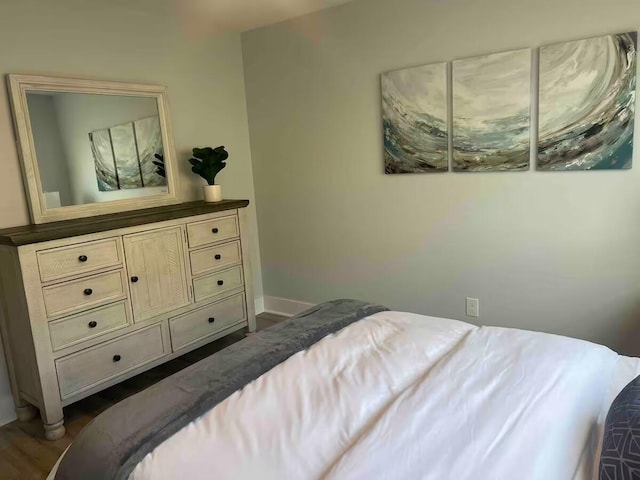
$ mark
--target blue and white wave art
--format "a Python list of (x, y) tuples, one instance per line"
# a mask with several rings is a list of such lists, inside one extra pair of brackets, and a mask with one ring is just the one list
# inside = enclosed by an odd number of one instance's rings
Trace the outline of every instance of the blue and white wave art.
[(385, 173), (443, 172), (448, 170), (447, 100), (446, 91), (446, 63), (436, 64), (388, 72), (382, 75), (382, 94)]
[(163, 146), (159, 116), (156, 115), (138, 120), (134, 122), (136, 141), (140, 167), (143, 179), (143, 186), (148, 187), (167, 186), (166, 178), (157, 173), (157, 167), (152, 162), (156, 160), (155, 155), (163, 155)]
[(633, 148), (636, 66), (637, 32), (612, 35), (542, 47), (540, 51), (540, 76), (538, 170), (550, 170), (622, 169), (631, 167)]
[(530, 147), (530, 104), (531, 50), (525, 49), (453, 61), (453, 165), (455, 171), (502, 171), (525, 170), (529, 169)]

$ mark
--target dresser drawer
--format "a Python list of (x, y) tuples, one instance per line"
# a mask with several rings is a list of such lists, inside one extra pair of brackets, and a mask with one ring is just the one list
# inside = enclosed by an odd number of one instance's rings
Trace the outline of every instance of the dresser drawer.
[(125, 295), (122, 271), (116, 271), (83, 278), (48, 287), (42, 288), (47, 315), (51, 317), (80, 311), (119, 299)]
[(240, 262), (241, 256), (240, 241), (234, 241), (229, 243), (214, 246), (195, 251), (190, 252), (190, 259), (192, 275), (196, 276), (202, 274), (212, 271), (221, 269)]
[(157, 359), (164, 355), (161, 326), (158, 324), (121, 337), (117, 339), (56, 360), (56, 367), (58, 378), (61, 398), (64, 399)]
[(242, 286), (243, 284), (242, 271), (240, 266), (202, 277), (193, 280), (195, 301), (197, 302), (207, 298), (212, 297)]
[(221, 331), (230, 326), (238, 323), (246, 319), (244, 294), (238, 294), (214, 304), (201, 308), (180, 316), (170, 319), (169, 324), (173, 351), (176, 351), (194, 342)]
[(37, 252), (38, 264), (41, 281), (46, 282), (86, 273), (106, 268), (120, 266), (122, 262), (118, 240), (114, 238), (110, 239), (41, 251)]
[(229, 239), (239, 236), (239, 229), (237, 216), (230, 216), (206, 221), (187, 224), (188, 242), (190, 248), (194, 248)]
[(118, 303), (100, 307), (85, 313), (49, 322), (49, 329), (52, 346), (54, 351), (85, 341), (130, 325), (124, 301)]

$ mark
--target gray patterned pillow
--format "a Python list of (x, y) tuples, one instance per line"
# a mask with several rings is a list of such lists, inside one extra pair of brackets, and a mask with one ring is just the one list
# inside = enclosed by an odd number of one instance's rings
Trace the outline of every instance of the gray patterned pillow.
[(602, 451), (600, 460), (599, 475), (600, 480), (640, 480), (640, 375), (623, 389), (615, 399), (608, 413), (606, 419)]

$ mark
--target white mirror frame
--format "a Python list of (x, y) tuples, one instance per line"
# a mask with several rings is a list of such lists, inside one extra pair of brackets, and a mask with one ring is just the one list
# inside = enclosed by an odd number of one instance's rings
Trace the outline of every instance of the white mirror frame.
[[(176, 172), (175, 151), (169, 115), (167, 94), (165, 86), (36, 75), (8, 74), (8, 82), (23, 176), (32, 222), (38, 224), (54, 221), (66, 220), (154, 207), (179, 203)], [(27, 101), (27, 91), (39, 91), (146, 97), (155, 98), (157, 102), (163, 145), (166, 176), (168, 193), (132, 199), (127, 199), (51, 208), (46, 207), (37, 160)]]

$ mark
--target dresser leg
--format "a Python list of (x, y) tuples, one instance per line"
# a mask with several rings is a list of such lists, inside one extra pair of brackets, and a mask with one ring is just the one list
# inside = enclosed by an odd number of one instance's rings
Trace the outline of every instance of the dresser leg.
[(31, 420), (35, 418), (38, 414), (37, 408), (32, 405), (27, 404), (23, 406), (17, 406), (15, 409), (19, 422), (26, 422)]
[(257, 325), (254, 316), (253, 320), (250, 319), (248, 323), (248, 325), (245, 329), (247, 333), (252, 334), (250, 333), (255, 333), (257, 330)]
[(57, 440), (65, 436), (65, 431), (64, 422), (63, 420), (56, 423), (50, 424), (44, 423), (45, 435), (45, 439), (52, 441)]

